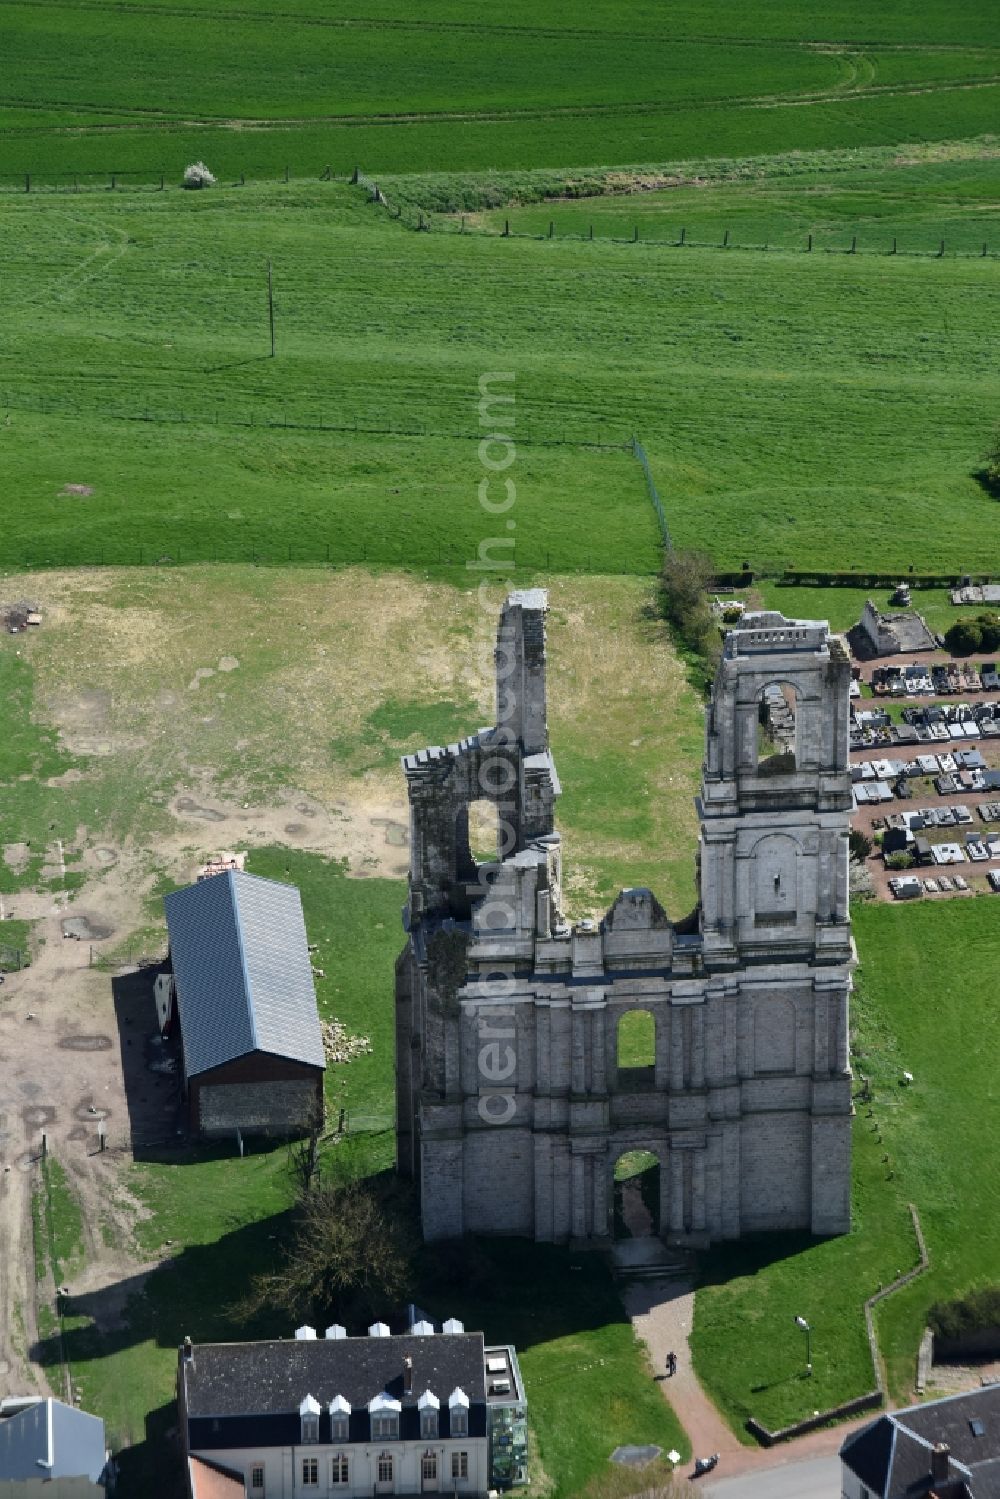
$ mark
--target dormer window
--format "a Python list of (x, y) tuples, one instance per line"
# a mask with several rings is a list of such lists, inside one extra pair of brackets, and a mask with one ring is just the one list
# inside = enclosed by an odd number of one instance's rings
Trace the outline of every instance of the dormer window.
[(398, 1440), (401, 1403), (383, 1391), (370, 1402), (368, 1407), (371, 1424), (371, 1440)]
[(469, 1429), (469, 1398), (460, 1387), (456, 1387), (449, 1398), (450, 1433), (453, 1436), (467, 1436)]
[(418, 1406), (420, 1425), (420, 1435), (422, 1439), (436, 1439), (439, 1434), (439, 1411), (440, 1403), (437, 1397), (428, 1389), (421, 1396), (418, 1402)]
[(350, 1403), (343, 1396), (338, 1394), (330, 1403), (328, 1409), (331, 1427), (331, 1441), (335, 1443), (347, 1442), (349, 1438), (349, 1428), (351, 1409)]
[(307, 1395), (301, 1403), (299, 1408), (300, 1424), (300, 1440), (302, 1444), (319, 1443), (319, 1430), (320, 1408), (319, 1404), (311, 1395)]

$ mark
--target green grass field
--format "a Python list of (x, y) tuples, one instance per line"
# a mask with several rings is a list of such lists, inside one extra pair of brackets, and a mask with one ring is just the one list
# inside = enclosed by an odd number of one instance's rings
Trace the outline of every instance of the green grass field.
[(642, 0), (601, 0), (583, 16), (565, 0), (553, 0), (542, 13), (520, 0), (492, 18), (464, 0), (440, 0), (418, 16), (397, 0), (367, 7), (363, 20), (343, 3), (297, 0), (292, 10), (245, 3), (233, 11), (198, 3), (97, 5), (57, 3), (5, 5), (5, 49), (13, 78), (0, 112), (0, 171), (41, 176), (78, 171), (179, 171), (200, 156), (225, 173), (295, 171), (316, 175), (329, 163), (344, 171), (358, 161), (377, 171), (510, 168), (660, 159), (681, 154), (713, 155), (962, 137), (993, 128), (1000, 71), (1000, 27), (989, 9), (968, 0), (944, 13), (925, 0), (875, 13), (859, 0), (845, 0), (820, 14), (803, 0), (783, 0), (763, 13), (693, 0), (666, 13)]
[[(774, 1427), (874, 1387), (861, 1309), (864, 1298), (918, 1261), (907, 1204), (918, 1208), (931, 1262), (929, 1272), (878, 1307), (877, 1325), (893, 1396), (904, 1403), (912, 1397), (917, 1348), (930, 1303), (995, 1279), (995, 1243), (1000, 1224), (991, 1165), (1000, 1137), (992, 1042), (998, 1023), (993, 1003), (994, 976), (1000, 955), (1000, 926), (991, 896), (908, 911), (886, 906), (860, 906), (852, 914), (861, 962), (853, 1004), (854, 1070), (872, 1078), (872, 1112), (859, 1103), (854, 1128), (854, 1223), (850, 1236), (824, 1241), (762, 1239), (759, 1244), (719, 1249), (708, 1256), (697, 1301), (694, 1347), (699, 1373), (738, 1430), (750, 1413)], [(813, 1379), (802, 1378), (803, 1352), (792, 1318), (803, 1314), (813, 1325)], [(739, 1361), (726, 1356), (738, 1337), (744, 1355)], [(916, 1077), (912, 1089), (900, 1084), (904, 1068)], [(957, 1108), (959, 1097), (975, 1103)]]
[[(6, 566), (219, 558), (463, 565), (494, 530), (478, 502), (479, 379), (487, 370), (514, 372), (513, 428), (518, 510), (502, 559), (536, 571), (655, 571), (658, 535), (639, 466), (620, 445), (635, 431), (647, 449), (676, 543), (709, 545), (722, 565), (852, 567), (987, 570), (994, 562), (995, 504), (973, 478), (995, 429), (1000, 387), (991, 330), (1000, 261), (678, 251), (654, 245), (412, 234), (341, 185), (303, 188), (17, 200), (8, 209), (3, 257), (10, 312), (0, 368), (1, 445), (11, 504), (0, 547)], [(265, 260), (275, 261), (279, 357), (267, 358)]]

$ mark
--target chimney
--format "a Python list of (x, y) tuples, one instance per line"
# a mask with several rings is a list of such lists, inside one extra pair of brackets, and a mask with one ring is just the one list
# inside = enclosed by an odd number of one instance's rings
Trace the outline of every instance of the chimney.
[(182, 1347), (182, 1355), (184, 1363), (190, 1365), (193, 1370), (194, 1367), (194, 1353), (192, 1341), (190, 1335), (185, 1335)]
[(949, 1474), (950, 1446), (943, 1442), (937, 1442), (933, 1448), (931, 1454), (931, 1479), (934, 1484), (947, 1482)]
[(413, 1362), (411, 1356), (405, 1356), (403, 1360), (403, 1370), (404, 1394), (408, 1395), (412, 1394), (413, 1375)]

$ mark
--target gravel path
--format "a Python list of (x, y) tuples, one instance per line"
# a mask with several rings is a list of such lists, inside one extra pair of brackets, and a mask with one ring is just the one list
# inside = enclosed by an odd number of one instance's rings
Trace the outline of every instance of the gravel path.
[[(873, 1419), (871, 1413), (861, 1420), (814, 1432), (771, 1449), (744, 1446), (733, 1433), (703, 1389), (693, 1369), (688, 1344), (693, 1319), (694, 1301), (693, 1283), (680, 1279), (628, 1281), (621, 1295), (637, 1336), (647, 1345), (655, 1377), (689, 1437), (695, 1457), (720, 1453), (719, 1475), (729, 1477), (817, 1457), (835, 1455), (849, 1432)], [(665, 1376), (666, 1360), (670, 1350), (677, 1355), (677, 1373), (672, 1377)]]

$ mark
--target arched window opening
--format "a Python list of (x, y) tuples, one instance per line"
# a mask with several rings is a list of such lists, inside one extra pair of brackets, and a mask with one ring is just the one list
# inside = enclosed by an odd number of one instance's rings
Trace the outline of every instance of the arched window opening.
[(617, 1240), (655, 1236), (660, 1230), (660, 1163), (658, 1157), (648, 1150), (637, 1149), (624, 1152), (615, 1163), (614, 1174), (613, 1237)]
[(651, 1011), (644, 1009), (629, 1009), (620, 1016), (617, 1028), (617, 1063), (619, 1087), (631, 1089), (653, 1088), (655, 1082), (655, 1058), (656, 1036), (655, 1017)]
[(796, 690), (790, 683), (776, 682), (763, 687), (757, 697), (757, 771), (759, 775), (784, 774), (795, 770), (798, 762), (798, 710)]
[(485, 863), (495, 863), (498, 855), (498, 836), (499, 820), (496, 806), (487, 799), (478, 799), (460, 807), (456, 813), (455, 830), (455, 863), (457, 879), (471, 882), (476, 880), (478, 866)]
[(498, 815), (496, 805), (484, 798), (470, 804), (468, 808), (468, 826), (470, 852), (477, 863), (492, 862), (496, 860), (498, 847)]

